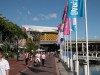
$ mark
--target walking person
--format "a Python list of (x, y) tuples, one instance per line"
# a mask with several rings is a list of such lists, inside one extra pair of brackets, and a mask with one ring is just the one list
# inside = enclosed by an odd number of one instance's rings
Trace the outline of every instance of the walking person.
[(45, 62), (46, 56), (44, 52), (41, 56), (42, 61), (42, 65), (43, 67)]
[(8, 61), (7, 60), (3, 58), (3, 52), (0, 48), (0, 75), (9, 75), (10, 66)]
[(28, 65), (29, 57), (29, 53), (26, 51), (24, 55), (25, 59), (25, 64)]
[(40, 59), (41, 55), (40, 52), (37, 52), (35, 56), (35, 62), (34, 60), (35, 64), (37, 61), (39, 66), (40, 66), (40, 61), (41, 63)]

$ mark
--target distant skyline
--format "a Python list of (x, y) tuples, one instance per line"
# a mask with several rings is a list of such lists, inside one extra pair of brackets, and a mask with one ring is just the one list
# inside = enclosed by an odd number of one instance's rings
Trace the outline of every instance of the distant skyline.
[[(21, 27), (23, 25), (29, 25), (40, 26), (44, 26), (57, 27), (62, 21), (62, 17), (65, 5), (67, 0), (0, 0), (0, 14), (2, 14), (2, 16), (7, 17), (5, 18), (12, 22), (16, 24)], [(100, 27), (99, 23), (100, 11), (99, 6), (100, 8), (100, 0), (87, 0), (87, 12), (88, 18), (87, 16), (88, 20), (88, 33), (89, 39), (100, 39)], [(78, 39), (85, 39), (85, 24), (84, 17), (80, 18), (78, 18)], [(72, 32), (72, 38), (75, 38), (75, 32)]]

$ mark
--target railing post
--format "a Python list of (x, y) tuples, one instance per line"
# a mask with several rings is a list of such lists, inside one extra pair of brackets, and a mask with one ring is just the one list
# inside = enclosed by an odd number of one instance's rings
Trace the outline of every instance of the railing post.
[(99, 53), (96, 53), (96, 59), (98, 54)]
[(92, 57), (94, 57), (93, 53), (92, 52)]

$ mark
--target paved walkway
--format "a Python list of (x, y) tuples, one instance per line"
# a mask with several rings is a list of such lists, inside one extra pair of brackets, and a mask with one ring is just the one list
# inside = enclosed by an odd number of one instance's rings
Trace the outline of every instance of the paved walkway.
[[(10, 66), (11, 67), (10, 71), (10, 75), (58, 75), (59, 71), (58, 72), (57, 64), (55, 60), (55, 57), (53, 56), (49, 57), (51, 58), (47, 57), (46, 60), (45, 64), (43, 67), (42, 65), (39, 67), (35, 67), (33, 66), (33, 62), (28, 62), (30, 63), (26, 66), (24, 61), (18, 61), (15, 59), (9, 60)], [(33, 59), (34, 61), (34, 58)]]
[(50, 58), (47, 57), (46, 61), (44, 66), (40, 65), (40, 67), (34, 67), (32, 64), (30, 67), (26, 67), (28, 68), (24, 71), (19, 73), (21, 74), (19, 75), (57, 75), (57, 70), (56, 66), (55, 59), (52, 55)]
[(30, 63), (26, 66), (24, 61), (18, 61), (15, 59), (9, 60), (10, 66), (11, 67), (10, 71), (10, 75), (71, 75), (73, 74), (69, 74), (64, 67), (61, 62), (57, 62), (57, 60), (53, 55), (49, 58), (47, 55), (46, 61), (44, 66), (41, 65), (40, 67), (34, 67), (33, 65), (34, 57), (32, 62), (28, 62)]
[[(28, 64), (26, 67), (25, 62), (23, 61), (17, 61), (17, 59), (11, 59), (9, 60), (8, 60), (10, 64), (10, 75), (16, 75), (20, 72), (26, 69), (27, 67), (27, 66), (31, 66), (33, 63), (34, 62), (29, 62)], [(34, 58), (33, 59), (34, 61)]]

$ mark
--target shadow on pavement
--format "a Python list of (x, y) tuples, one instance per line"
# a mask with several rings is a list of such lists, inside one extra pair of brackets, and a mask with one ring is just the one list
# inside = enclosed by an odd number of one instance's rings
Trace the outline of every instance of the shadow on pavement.
[(20, 75), (29, 75), (22, 72), (20, 72)]
[(31, 71), (36, 73), (43, 72), (48, 72), (56, 75), (56, 73), (48, 71), (42, 69), (42, 70), (38, 68), (32, 67), (28, 67), (30, 71), (31, 69)]
[(42, 67), (52, 68), (54, 67), (50, 67), (45, 65)]
[(47, 71), (35, 68), (31, 67), (28, 67), (31, 71), (36, 73), (43, 72), (47, 72)]

